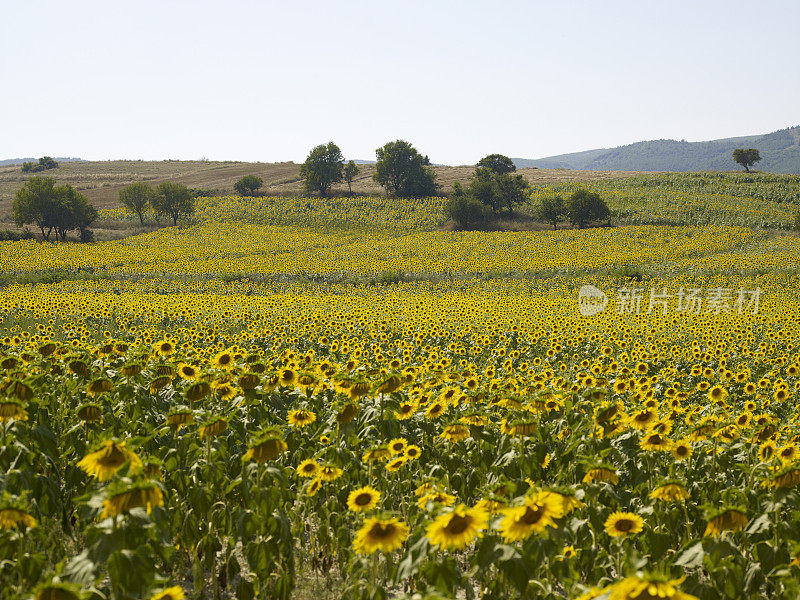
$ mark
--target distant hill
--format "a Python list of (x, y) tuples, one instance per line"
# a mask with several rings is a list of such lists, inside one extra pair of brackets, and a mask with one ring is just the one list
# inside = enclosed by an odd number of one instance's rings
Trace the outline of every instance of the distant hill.
[(731, 157), (733, 150), (742, 147), (759, 149), (762, 160), (753, 167), (760, 171), (777, 173), (800, 174), (800, 125), (763, 135), (746, 136), (699, 142), (668, 140), (645, 141), (610, 149), (598, 149), (537, 159), (513, 158), (517, 167), (560, 168), (580, 170), (669, 171), (735, 170), (739, 168)]
[[(4, 159), (0, 159), (0, 166), (8, 166), (21, 165), (25, 162), (37, 162), (39, 157), (35, 158), (31, 157), (29, 158), (20, 158)], [(54, 157), (56, 161), (61, 162), (81, 162), (84, 160), (79, 158), (65, 157)]]

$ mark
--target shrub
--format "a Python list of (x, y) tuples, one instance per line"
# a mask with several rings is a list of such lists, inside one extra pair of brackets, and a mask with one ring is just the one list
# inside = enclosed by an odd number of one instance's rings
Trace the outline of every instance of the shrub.
[(596, 221), (606, 219), (610, 217), (610, 211), (604, 200), (596, 192), (591, 192), (585, 189), (580, 189), (575, 192), (569, 197), (566, 207), (566, 213), (572, 224), (582, 228), (587, 224)]
[(467, 230), (481, 229), (487, 226), (491, 217), (491, 209), (471, 194), (463, 190), (459, 184), (455, 184), (453, 192), (445, 205), (445, 213), (447, 217), (453, 221), (458, 229)]
[(234, 184), (234, 188), (237, 193), (242, 196), (251, 196), (255, 195), (256, 191), (263, 186), (263, 179), (254, 175), (245, 175)]

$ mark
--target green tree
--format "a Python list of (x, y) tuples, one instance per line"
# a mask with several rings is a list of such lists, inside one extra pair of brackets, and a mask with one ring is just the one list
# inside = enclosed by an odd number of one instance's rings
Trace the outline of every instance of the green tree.
[(245, 175), (234, 184), (234, 188), (237, 193), (242, 196), (251, 196), (255, 195), (256, 191), (263, 186), (263, 179), (254, 175)]
[(300, 174), (304, 181), (305, 190), (309, 193), (318, 192), (321, 196), (325, 196), (333, 184), (341, 181), (343, 177), (344, 161), (342, 153), (338, 146), (331, 141), (327, 144), (319, 145), (312, 149), (300, 170)]
[(173, 225), (177, 225), (178, 218), (187, 217), (194, 213), (195, 205), (195, 198), (189, 189), (185, 186), (181, 184), (172, 182), (164, 182), (158, 186), (155, 197), (151, 200), (154, 211), (160, 215), (166, 215), (173, 219)]
[(477, 163), (477, 167), (487, 168), (496, 175), (504, 175), (516, 171), (516, 167), (512, 160), (508, 157), (500, 154), (492, 154), (483, 158)]
[(427, 156), (423, 156), (410, 144), (402, 140), (388, 143), (376, 151), (377, 163), (373, 179), (385, 188), (390, 194), (403, 197), (425, 197), (435, 195), (438, 191), (434, 173)]
[(746, 172), (749, 172), (749, 167), (753, 166), (758, 161), (762, 160), (758, 150), (750, 148), (752, 149), (735, 149), (732, 154), (734, 161), (744, 167)]
[(344, 179), (348, 185), (348, 189), (351, 194), (352, 192), (352, 182), (359, 172), (359, 168), (352, 159), (347, 164), (344, 169)]
[(467, 191), (463, 189), (459, 183), (456, 183), (445, 205), (445, 213), (448, 218), (452, 220), (458, 229), (463, 230), (469, 230), (480, 229), (486, 226), (490, 219), (490, 209)]
[(138, 215), (141, 225), (144, 225), (143, 215), (153, 204), (156, 193), (151, 186), (143, 182), (138, 182), (125, 187), (119, 193), (119, 201), (127, 210)]
[(489, 166), (477, 166), (474, 176), (469, 185), (469, 192), (481, 202), (491, 208), (496, 215), (503, 209), (507, 210), (509, 214), (513, 214), (514, 207), (526, 203), (528, 199), (528, 192), (529, 186), (522, 176), (508, 173), (497, 174)]
[(81, 194), (69, 184), (55, 188), (59, 203), (57, 230), (62, 241), (66, 239), (67, 232), (74, 229), (79, 229), (81, 242), (88, 242), (93, 240), (93, 235), (89, 229), (90, 225), (96, 221), (98, 213), (85, 196)]
[(558, 223), (566, 214), (566, 209), (563, 198), (559, 195), (543, 197), (536, 211), (537, 218), (552, 225), (555, 231)]
[(56, 213), (59, 200), (55, 187), (55, 181), (52, 177), (31, 177), (23, 187), (17, 190), (12, 205), (12, 217), (16, 225), (20, 227), (25, 224), (34, 224), (40, 229), (43, 239), (49, 240), (52, 232), (56, 225)]
[(566, 214), (572, 224), (582, 228), (587, 224), (596, 221), (606, 219), (610, 216), (610, 212), (605, 202), (597, 193), (589, 191), (585, 189), (580, 189), (573, 193), (568, 199), (566, 205)]

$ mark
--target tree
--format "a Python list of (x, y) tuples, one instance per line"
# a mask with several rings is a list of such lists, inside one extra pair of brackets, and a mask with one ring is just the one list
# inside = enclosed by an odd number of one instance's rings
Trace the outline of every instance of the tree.
[(749, 172), (749, 167), (754, 165), (757, 162), (761, 160), (761, 159), (758, 149), (735, 149), (732, 154), (734, 161), (744, 167), (746, 172)]
[(597, 193), (589, 191), (585, 189), (580, 189), (573, 193), (569, 198), (566, 205), (566, 214), (573, 225), (578, 225), (579, 228), (583, 228), (585, 224), (596, 221), (608, 218), (610, 216), (610, 212), (605, 202)]
[(97, 211), (88, 201), (86, 197), (79, 193), (70, 185), (55, 186), (55, 180), (48, 177), (32, 177), (25, 186), (17, 191), (12, 206), (12, 215), (16, 224), (20, 226), (34, 222), (40, 229), (43, 239), (50, 241), (51, 234), (55, 231), (57, 239), (65, 240), (68, 232), (76, 228), (80, 229), (82, 242), (91, 239), (91, 232), (87, 229), (97, 218)]
[(172, 182), (164, 182), (158, 186), (156, 195), (151, 201), (154, 211), (158, 214), (166, 215), (172, 218), (174, 226), (179, 218), (193, 214), (195, 206), (195, 198), (189, 189), (185, 186), (181, 184)]
[(343, 177), (344, 161), (342, 153), (338, 146), (331, 141), (326, 145), (319, 145), (312, 149), (300, 170), (300, 174), (304, 181), (305, 188), (308, 193), (318, 192), (321, 196), (325, 196), (332, 185), (341, 181)]
[(488, 207), (482, 203), (467, 191), (463, 189), (459, 183), (455, 183), (452, 192), (445, 205), (445, 212), (448, 218), (452, 220), (458, 229), (465, 230), (479, 229), (483, 227), (488, 223), (490, 216), (490, 211)]
[(59, 163), (49, 156), (40, 157), (37, 164), (31, 161), (23, 162), (21, 169), (24, 172), (39, 172), (50, 169), (58, 168)]
[(234, 184), (235, 191), (242, 196), (253, 196), (257, 190), (263, 186), (263, 179), (254, 175), (245, 175)]
[(149, 206), (153, 206), (153, 203), (156, 193), (151, 186), (143, 182), (138, 182), (125, 187), (119, 193), (119, 201), (127, 210), (138, 215), (141, 225), (144, 225), (143, 216)]
[(438, 191), (438, 187), (435, 181), (435, 173), (430, 166), (430, 162), (427, 156), (423, 156), (407, 142), (400, 140), (388, 143), (376, 151), (377, 163), (373, 179), (385, 188), (392, 195), (404, 197), (425, 197), (435, 195)]
[(474, 176), (469, 185), (469, 192), (482, 203), (492, 208), (495, 215), (505, 208), (511, 215), (515, 206), (528, 202), (528, 185), (522, 176), (508, 173), (497, 174), (489, 166), (477, 166)]
[(500, 154), (492, 154), (483, 158), (477, 163), (477, 167), (487, 168), (496, 175), (504, 175), (516, 171), (516, 167), (512, 160), (508, 157)]
[(57, 207), (58, 199), (55, 187), (55, 179), (48, 177), (32, 177), (26, 183), (24, 187), (17, 190), (12, 206), (12, 216), (18, 228), (25, 224), (34, 224), (40, 229), (43, 239), (49, 240), (56, 223), (54, 217)]
[(347, 164), (344, 169), (344, 179), (347, 183), (349, 192), (352, 193), (352, 189), (351, 185), (353, 180), (359, 172), (359, 168), (352, 159)]
[(556, 231), (557, 225), (561, 218), (565, 216), (566, 210), (563, 198), (558, 195), (554, 196), (545, 196), (536, 210), (537, 218), (551, 224)]

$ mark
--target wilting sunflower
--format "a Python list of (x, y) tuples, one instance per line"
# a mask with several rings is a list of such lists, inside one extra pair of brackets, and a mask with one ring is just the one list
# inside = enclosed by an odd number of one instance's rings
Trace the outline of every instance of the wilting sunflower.
[(392, 455), (391, 451), (387, 445), (381, 445), (370, 449), (362, 457), (363, 461), (368, 463), (377, 462), (375, 461), (381, 462), (389, 459)]
[(385, 466), (386, 470), (391, 472), (395, 472), (399, 470), (405, 465), (408, 460), (405, 456), (398, 456), (388, 461)]
[(124, 514), (135, 508), (146, 508), (148, 515), (154, 506), (163, 506), (163, 498), (161, 490), (158, 484), (152, 481), (141, 481), (133, 482), (128, 479), (124, 479), (109, 486), (106, 499), (102, 503), (103, 508), (102, 519), (113, 517)]
[(347, 499), (347, 505), (350, 510), (356, 512), (363, 512), (371, 510), (375, 507), (380, 499), (380, 492), (369, 486), (367, 486), (351, 491)]
[(651, 431), (642, 438), (640, 442), (640, 446), (643, 450), (654, 451), (670, 451), (672, 444), (671, 440), (661, 433), (653, 432)]
[(343, 472), (342, 468), (335, 467), (331, 465), (324, 465), (326, 466), (321, 466), (317, 476), (320, 480), (328, 482), (333, 481), (337, 479), (342, 476)]
[(378, 550), (385, 551), (393, 551), (400, 548), (409, 535), (409, 526), (395, 518), (381, 519), (376, 517), (367, 519), (356, 535), (354, 543), (354, 550), (360, 554), (370, 554)]
[(130, 463), (130, 472), (135, 473), (141, 470), (142, 462), (134, 452), (125, 447), (125, 442), (117, 442), (113, 440), (104, 440), (97, 449), (87, 455), (76, 464), (88, 474), (95, 477), (100, 481), (105, 481), (111, 478), (125, 463)]
[(172, 586), (174, 587), (167, 588), (151, 596), (150, 600), (185, 600), (185, 595), (183, 589), (179, 586)]
[(501, 514), (509, 506), (505, 501), (491, 497), (487, 498), (483, 498), (476, 503), (476, 507), (491, 516)]
[(102, 408), (99, 404), (93, 403), (84, 403), (77, 410), (77, 414), (78, 418), (85, 423), (89, 422), (100, 421), (102, 422)]
[(421, 509), (425, 509), (429, 501), (435, 504), (440, 504), (444, 506), (449, 506), (453, 504), (455, 500), (455, 496), (452, 495), (445, 492), (433, 490), (432, 492), (421, 495), (418, 499), (418, 505)]
[(641, 577), (637, 576), (631, 576), (611, 586), (608, 600), (659, 600), (663, 599), (676, 600), (700, 600), (695, 596), (681, 592), (675, 587), (681, 583), (683, 579), (669, 580), (656, 576)]
[(673, 502), (683, 501), (690, 497), (689, 493), (682, 484), (676, 481), (667, 481), (658, 486), (650, 493), (649, 497), (652, 499), (658, 499)]
[(211, 385), (206, 381), (196, 381), (189, 386), (186, 391), (185, 394), (186, 399), (190, 402), (198, 402), (207, 396), (211, 390)]
[(307, 478), (316, 476), (320, 469), (319, 464), (315, 460), (311, 459), (306, 459), (301, 462), (298, 466), (297, 471), (298, 476)]
[(731, 507), (727, 507), (722, 510), (714, 513), (710, 517), (708, 521), (704, 536), (717, 536), (727, 530), (734, 532), (741, 530), (747, 525), (748, 519), (745, 512), (739, 508)]
[(23, 500), (17, 497), (4, 494), (0, 499), (0, 529), (23, 529), (36, 528), (38, 524), (35, 518), (29, 514), (27, 506)]
[(462, 504), (441, 515), (437, 516), (431, 524), (426, 528), (426, 535), (431, 544), (446, 549), (459, 550), (464, 548), (475, 539), (481, 535), (481, 531), (485, 528), (489, 517), (488, 513), (478, 507), (468, 508)]
[(51, 583), (39, 586), (36, 590), (34, 596), (34, 600), (81, 600), (84, 596), (80, 587), (75, 584), (67, 583), (61, 583), (51, 582)]
[(227, 420), (219, 415), (215, 417), (212, 417), (200, 426), (199, 433), (201, 438), (212, 437), (222, 433), (227, 427)]
[(90, 397), (96, 397), (106, 392), (110, 391), (113, 387), (112, 382), (106, 378), (102, 377), (96, 379), (89, 383), (87, 387), (87, 395)]
[(28, 414), (21, 402), (8, 398), (0, 401), (0, 423), (3, 423), (12, 419), (21, 421), (28, 419)]
[(500, 524), (500, 532), (505, 541), (510, 542), (526, 539), (532, 534), (543, 532), (547, 526), (554, 526), (554, 520), (562, 516), (562, 500), (558, 495), (545, 491), (539, 491), (525, 497), (524, 503), (520, 506), (509, 507), (503, 511), (504, 517)]
[(242, 460), (253, 460), (259, 463), (271, 460), (287, 450), (288, 446), (281, 437), (279, 430), (271, 429), (264, 432), (258, 436), (253, 444), (244, 455)]
[(766, 487), (771, 487), (784, 488), (793, 487), (800, 484), (800, 463), (794, 463), (783, 468), (776, 473), (771, 479), (766, 482)]
[(590, 483), (598, 481), (611, 483), (615, 485), (620, 481), (615, 468), (604, 465), (599, 465), (588, 470), (582, 481), (585, 483)]
[(306, 427), (316, 421), (316, 414), (311, 411), (300, 409), (290, 410), (288, 414), (288, 421), (290, 425), (300, 428)]
[(169, 412), (166, 418), (168, 426), (176, 428), (179, 431), (181, 427), (190, 424), (194, 422), (194, 415), (192, 410), (187, 407), (178, 407)]

